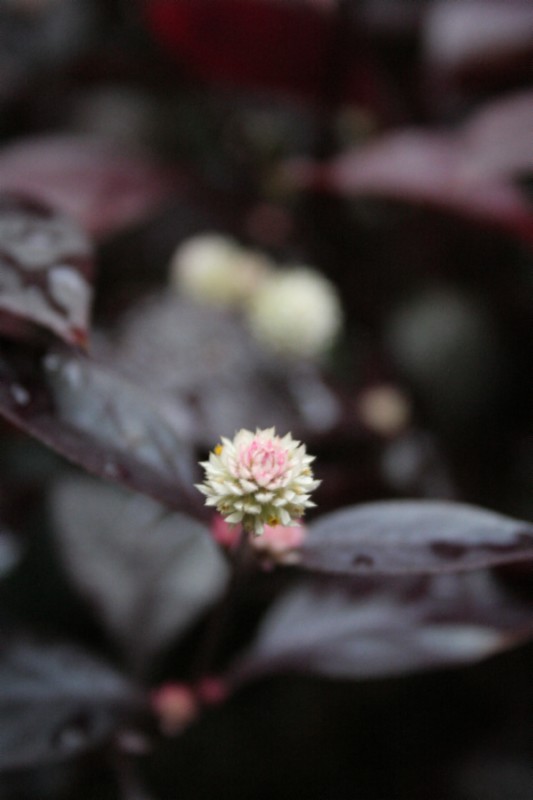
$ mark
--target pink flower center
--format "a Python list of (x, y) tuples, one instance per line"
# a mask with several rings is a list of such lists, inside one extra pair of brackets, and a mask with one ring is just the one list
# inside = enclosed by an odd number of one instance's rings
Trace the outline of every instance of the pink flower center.
[(275, 488), (282, 485), (284, 481), (288, 480), (288, 469), (289, 463), (287, 451), (276, 440), (261, 440), (254, 438), (249, 444), (244, 446), (238, 451), (236, 469), (237, 477), (255, 481), (259, 486)]

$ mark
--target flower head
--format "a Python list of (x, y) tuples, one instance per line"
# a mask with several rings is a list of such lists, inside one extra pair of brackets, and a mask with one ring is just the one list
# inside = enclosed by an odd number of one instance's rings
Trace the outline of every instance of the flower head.
[(210, 455), (208, 461), (201, 464), (205, 471), (205, 483), (196, 486), (206, 497), (206, 505), (215, 507), (229, 524), (242, 524), (245, 531), (261, 535), (265, 525), (275, 526), (279, 524), (288, 526), (295, 523), (313, 503), (310, 499), (311, 493), (321, 482), (314, 479), (310, 465), (315, 458), (306, 453), (306, 447), (293, 439), (290, 433), (282, 437), (275, 434), (275, 428), (252, 432), (241, 428), (232, 441), (224, 438)]

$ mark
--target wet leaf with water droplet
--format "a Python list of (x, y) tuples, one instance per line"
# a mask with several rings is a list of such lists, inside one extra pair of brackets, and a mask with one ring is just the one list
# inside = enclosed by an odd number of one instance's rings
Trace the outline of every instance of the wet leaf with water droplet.
[(49, 447), (93, 474), (118, 482), (157, 499), (169, 507), (178, 510), (186, 510), (196, 516), (205, 517), (202, 500), (193, 486), (199, 475), (190, 434), (189, 418), (185, 408), (164, 401), (144, 387), (134, 385), (123, 376), (84, 356), (68, 351), (51, 351), (43, 358), (31, 353), (21, 345), (11, 345), (0, 357), (0, 415)]
[(11, 336), (18, 331), (13, 322), (19, 323), (19, 335), (26, 335), (35, 326), (48, 330), (69, 344), (84, 345), (87, 339), (91, 298), (92, 250), (89, 240), (73, 221), (43, 205), (29, 200), (4, 194), (0, 196), (0, 331)]

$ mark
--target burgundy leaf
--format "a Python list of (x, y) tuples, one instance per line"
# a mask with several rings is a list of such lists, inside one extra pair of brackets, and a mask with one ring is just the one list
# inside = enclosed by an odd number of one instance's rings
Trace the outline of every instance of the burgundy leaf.
[(304, 583), (282, 596), (269, 611), (252, 648), (237, 665), (230, 676), (234, 684), (277, 672), (306, 672), (327, 676), (364, 679), (391, 676), (432, 668), (452, 667), (475, 662), (516, 644), (533, 634), (532, 607), (515, 600), (504, 592), (489, 573), (479, 571), (461, 575), (441, 575), (424, 578), (393, 578), (386, 581), (361, 581), (355, 584), (338, 581)]
[(226, 584), (228, 569), (226, 561), (210, 536), (209, 529), (184, 514), (171, 513), (152, 499), (125, 492), (117, 487), (84, 478), (64, 479), (53, 487), (51, 499), (56, 538), (61, 558), (71, 579), (96, 610), (105, 627), (123, 647), (128, 657), (140, 666), (171, 638), (179, 635), (219, 598)]
[(531, 145), (531, 133), (533, 129), (533, 91), (527, 90), (509, 96), (487, 105), (470, 118), (463, 129), (463, 139), (466, 152), (465, 159), (470, 158), (475, 168), (479, 173), (504, 178), (533, 172), (533, 149)]
[(107, 665), (86, 652), (68, 645), (37, 642), (24, 638), (4, 635), (0, 643), (0, 770), (27, 768), (65, 760), (100, 744), (110, 737), (140, 703), (137, 692), (127, 680)]
[(15, 332), (17, 324), (36, 324), (49, 330), (69, 344), (84, 345), (87, 339), (91, 298), (92, 248), (86, 236), (71, 219), (36, 202), (9, 195), (0, 195), (0, 329), (9, 334)]
[(193, 485), (197, 478), (187, 426), (188, 417), (183, 408), (163, 404), (119, 375), (107, 370), (88, 358), (71, 353), (50, 353), (38, 362), (22, 351), (11, 348), (8, 356), (0, 359), (0, 414), (10, 422), (91, 473), (123, 484), (155, 498), (172, 508), (202, 516), (201, 500)]
[(398, 574), (405, 573), (418, 574), (463, 571), (533, 559), (533, 525), (473, 506), (459, 503), (427, 500), (401, 500), (352, 506), (323, 516), (309, 526), (309, 534), (301, 549), (301, 565), (309, 569), (346, 575), (364, 573)]
[(431, 206), (507, 230), (531, 242), (533, 238), (533, 210), (518, 186), (513, 183), (513, 177), (532, 170), (531, 148), (527, 145), (533, 113), (533, 93), (529, 92), (505, 99), (485, 108), (455, 132), (440, 132), (411, 129), (391, 133), (357, 150), (348, 151), (322, 166), (304, 162), (294, 162), (288, 166), (288, 176), (297, 186), (349, 196), (374, 196)]
[(294, 90), (306, 93), (315, 92), (323, 80), (323, 72), (333, 31), (333, 13), (336, 4), (330, 0), (323, 2), (304, 0), (290, 2), (275, 0), (146, 0), (144, 4), (147, 20), (157, 39), (176, 57), (204, 78), (230, 81), (245, 85)]
[[(335, 86), (334, 91), (350, 100), (383, 109), (384, 91), (373, 64), (353, 24), (355, 16), (347, 6), (343, 11), (335, 0), (139, 0), (147, 23), (155, 38), (176, 61), (196, 76), (219, 84), (281, 92), (317, 102), (324, 101), (326, 81), (341, 49), (343, 54), (339, 68), (342, 84)], [(327, 87), (328, 97), (331, 92), (331, 79)]]
[(141, 221), (155, 211), (171, 192), (175, 182), (169, 172), (155, 164), (145, 155), (124, 152), (115, 145), (100, 139), (81, 136), (54, 135), (18, 141), (0, 151), (0, 190), (24, 193), (52, 205), (74, 217), (85, 230), (99, 237), (111, 234), (124, 227)]
[[(279, 430), (291, 430), (300, 415), (310, 427), (319, 427), (323, 421), (311, 407), (311, 401), (301, 383), (307, 379), (294, 369), (284, 371), (278, 359), (269, 359), (254, 342), (239, 319), (211, 307), (190, 304), (181, 300), (171, 293), (161, 293), (136, 306), (123, 320), (112, 342), (94, 342), (99, 356), (113, 370), (122, 374), (132, 382), (147, 385), (151, 393), (170, 408), (186, 406), (190, 415), (189, 430), (196, 440), (210, 447), (223, 435), (231, 436), (242, 427), (248, 428), (278, 426)], [(327, 394), (327, 390), (309, 376), (308, 383), (313, 388), (317, 405), (335, 402), (331, 398), (321, 399), (320, 389)], [(325, 423), (331, 425), (332, 411)]]
[(451, 3), (444, 0), (430, 3), (423, 26), (423, 46), (427, 62), (443, 73), (459, 80), (492, 75), (499, 78), (510, 70), (521, 67), (530, 74), (530, 66), (533, 55), (533, 9), (529, 0), (455, 0)]

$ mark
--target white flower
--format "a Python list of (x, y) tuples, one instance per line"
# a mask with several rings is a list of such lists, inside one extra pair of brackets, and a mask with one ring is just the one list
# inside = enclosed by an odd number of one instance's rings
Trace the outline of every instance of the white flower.
[(219, 234), (209, 233), (189, 238), (178, 247), (172, 258), (171, 265), (171, 283), (184, 295), (195, 301), (225, 307), (238, 306), (252, 293), (268, 269), (267, 259), (259, 254), (241, 247), (236, 241)]
[(314, 479), (310, 465), (315, 458), (306, 453), (305, 445), (293, 439), (290, 433), (282, 437), (276, 436), (274, 428), (252, 432), (242, 428), (232, 440), (224, 438), (210, 455), (208, 461), (201, 464), (205, 471), (205, 483), (196, 486), (206, 497), (206, 505), (215, 507), (229, 524), (241, 524), (248, 533), (262, 534), (265, 525), (274, 526), (280, 524), (286, 526), (297, 522), (307, 508), (314, 506), (310, 499), (310, 494), (321, 482)]
[(263, 344), (279, 352), (297, 356), (312, 357), (319, 355), (330, 347), (341, 327), (342, 315), (340, 304), (335, 288), (327, 279), (317, 272), (307, 267), (295, 267), (290, 269), (271, 273), (259, 286), (250, 301), (248, 309), (248, 321), (251, 329), (258, 340)]

